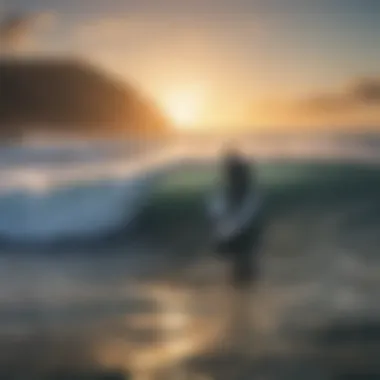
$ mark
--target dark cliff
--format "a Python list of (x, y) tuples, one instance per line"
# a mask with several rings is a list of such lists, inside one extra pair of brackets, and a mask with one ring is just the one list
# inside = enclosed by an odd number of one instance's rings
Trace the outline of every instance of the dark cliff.
[(0, 135), (4, 137), (17, 137), (34, 131), (51, 133), (58, 132), (78, 133), (85, 136), (98, 135), (110, 135), (115, 134), (148, 137), (166, 135), (169, 129), (169, 123), (154, 103), (146, 98), (134, 88), (116, 80), (90, 64), (77, 61), (47, 60), (26, 60), (4, 59), (0, 61)]

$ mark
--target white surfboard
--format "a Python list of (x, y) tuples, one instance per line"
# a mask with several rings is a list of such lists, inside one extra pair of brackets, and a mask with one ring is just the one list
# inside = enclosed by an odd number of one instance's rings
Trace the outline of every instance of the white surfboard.
[(239, 208), (234, 210), (228, 210), (226, 200), (221, 191), (218, 191), (212, 195), (208, 201), (207, 207), (209, 216), (211, 220), (213, 230), (214, 238), (219, 241), (226, 241), (232, 238), (240, 231), (253, 222), (257, 217), (258, 219), (262, 206), (262, 198), (257, 191), (250, 192)]

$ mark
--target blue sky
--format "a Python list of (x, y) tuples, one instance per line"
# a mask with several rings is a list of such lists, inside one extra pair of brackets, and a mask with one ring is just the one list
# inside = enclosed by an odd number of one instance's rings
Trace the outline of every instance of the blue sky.
[[(39, 46), (40, 51), (80, 55), (95, 61), (140, 86), (157, 98), (173, 84), (186, 87), (191, 81), (207, 87), (209, 109), (223, 108), (229, 102), (230, 110), (221, 115), (227, 123), (251, 118), (249, 107), (257, 102), (290, 102), (343, 91), (354, 82), (363, 78), (380, 78), (380, 1), (375, 0), (132, 0), (6, 0), (0, 7), (0, 11), (47, 12), (54, 14), (56, 18), (55, 27), (40, 37)], [(216, 123), (209, 114), (202, 118), (209, 123)]]

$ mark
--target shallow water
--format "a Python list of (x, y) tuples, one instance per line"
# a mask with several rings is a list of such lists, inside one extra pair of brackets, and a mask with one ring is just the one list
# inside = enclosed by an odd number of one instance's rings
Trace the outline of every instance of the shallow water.
[(44, 374), (71, 371), (78, 374), (88, 370), (116, 370), (122, 373), (132, 372), (136, 379), (180, 379), (184, 372), (194, 379), (333, 379), (375, 378), (380, 372), (377, 360), (380, 343), (380, 276), (379, 272), (380, 222), (380, 170), (348, 165), (277, 164), (262, 165), (262, 183), (267, 192), (268, 224), (264, 241), (261, 279), (256, 289), (245, 293), (238, 293), (229, 287), (226, 280), (226, 265), (208, 251), (203, 222), (200, 216), (200, 195), (204, 193), (210, 178), (206, 171), (195, 168), (191, 177), (184, 174), (169, 182), (147, 215), (146, 226), (127, 244), (94, 250), (84, 247), (64, 252), (6, 251), (0, 257), (0, 375), (8, 379), (30, 378), (43, 379)]

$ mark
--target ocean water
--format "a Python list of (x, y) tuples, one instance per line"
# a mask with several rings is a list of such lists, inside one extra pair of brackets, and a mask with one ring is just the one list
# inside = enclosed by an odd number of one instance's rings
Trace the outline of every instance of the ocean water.
[[(3, 149), (1, 200), (1, 233), (14, 243), (24, 242), (22, 249), (16, 244), (5, 245), (0, 254), (0, 379), (100, 379), (112, 372), (117, 379), (126, 379), (129, 372), (137, 380), (177, 380), (181, 378), (234, 380), (260, 378), (274, 380), (379, 379), (378, 351), (380, 344), (379, 274), (380, 188), (380, 139), (375, 136), (330, 136), (317, 139), (303, 136), (290, 139), (268, 138), (244, 140), (243, 149), (256, 158), (262, 187), (266, 196), (268, 220), (262, 252), (262, 270), (258, 288), (244, 294), (236, 293), (228, 285), (228, 265), (214, 256), (209, 248), (206, 224), (202, 216), (203, 201), (215, 178), (215, 159), (221, 140), (178, 141), (175, 145), (142, 148), (142, 155), (132, 154), (120, 143), (101, 144), (97, 147), (77, 144), (37, 144)], [(43, 242), (85, 234), (91, 238), (118, 226), (125, 216), (140, 213), (142, 217), (140, 229), (130, 238), (115, 245), (108, 241), (95, 250), (93, 245), (72, 245), (60, 251), (53, 245), (46, 250), (35, 249), (34, 241)], [(128, 197), (131, 193), (133, 212), (129, 214)]]
[(49, 242), (79, 237), (88, 237), (109, 232), (123, 224), (128, 225), (143, 207), (156, 182), (171, 163), (172, 155), (170, 147), (164, 149), (160, 144), (113, 142), (96, 143), (71, 141), (63, 142), (43, 142), (30, 141), (16, 146), (0, 147), (0, 236), (4, 241), (13, 243), (22, 242)]
[[(182, 160), (192, 161), (215, 158), (223, 142), (216, 139), (204, 138), (204, 139), (179, 141), (166, 146), (155, 144), (131, 142), (100, 142), (94, 143), (73, 141), (59, 142), (52, 140), (43, 141), (29, 140), (18, 146), (0, 147), (0, 236), (3, 240), (18, 241), (49, 241), (79, 236), (89, 236), (117, 228), (123, 223), (127, 225), (142, 208), (152, 189), (164, 175), (162, 170), (167, 171), (170, 165), (177, 165)], [(252, 138), (239, 141), (239, 146), (248, 155), (252, 154), (259, 159), (295, 157), (299, 159), (340, 160), (372, 163), (378, 163), (379, 159), (380, 141), (378, 136), (327, 136), (317, 137), (294, 136), (281, 138), (271, 137)]]

